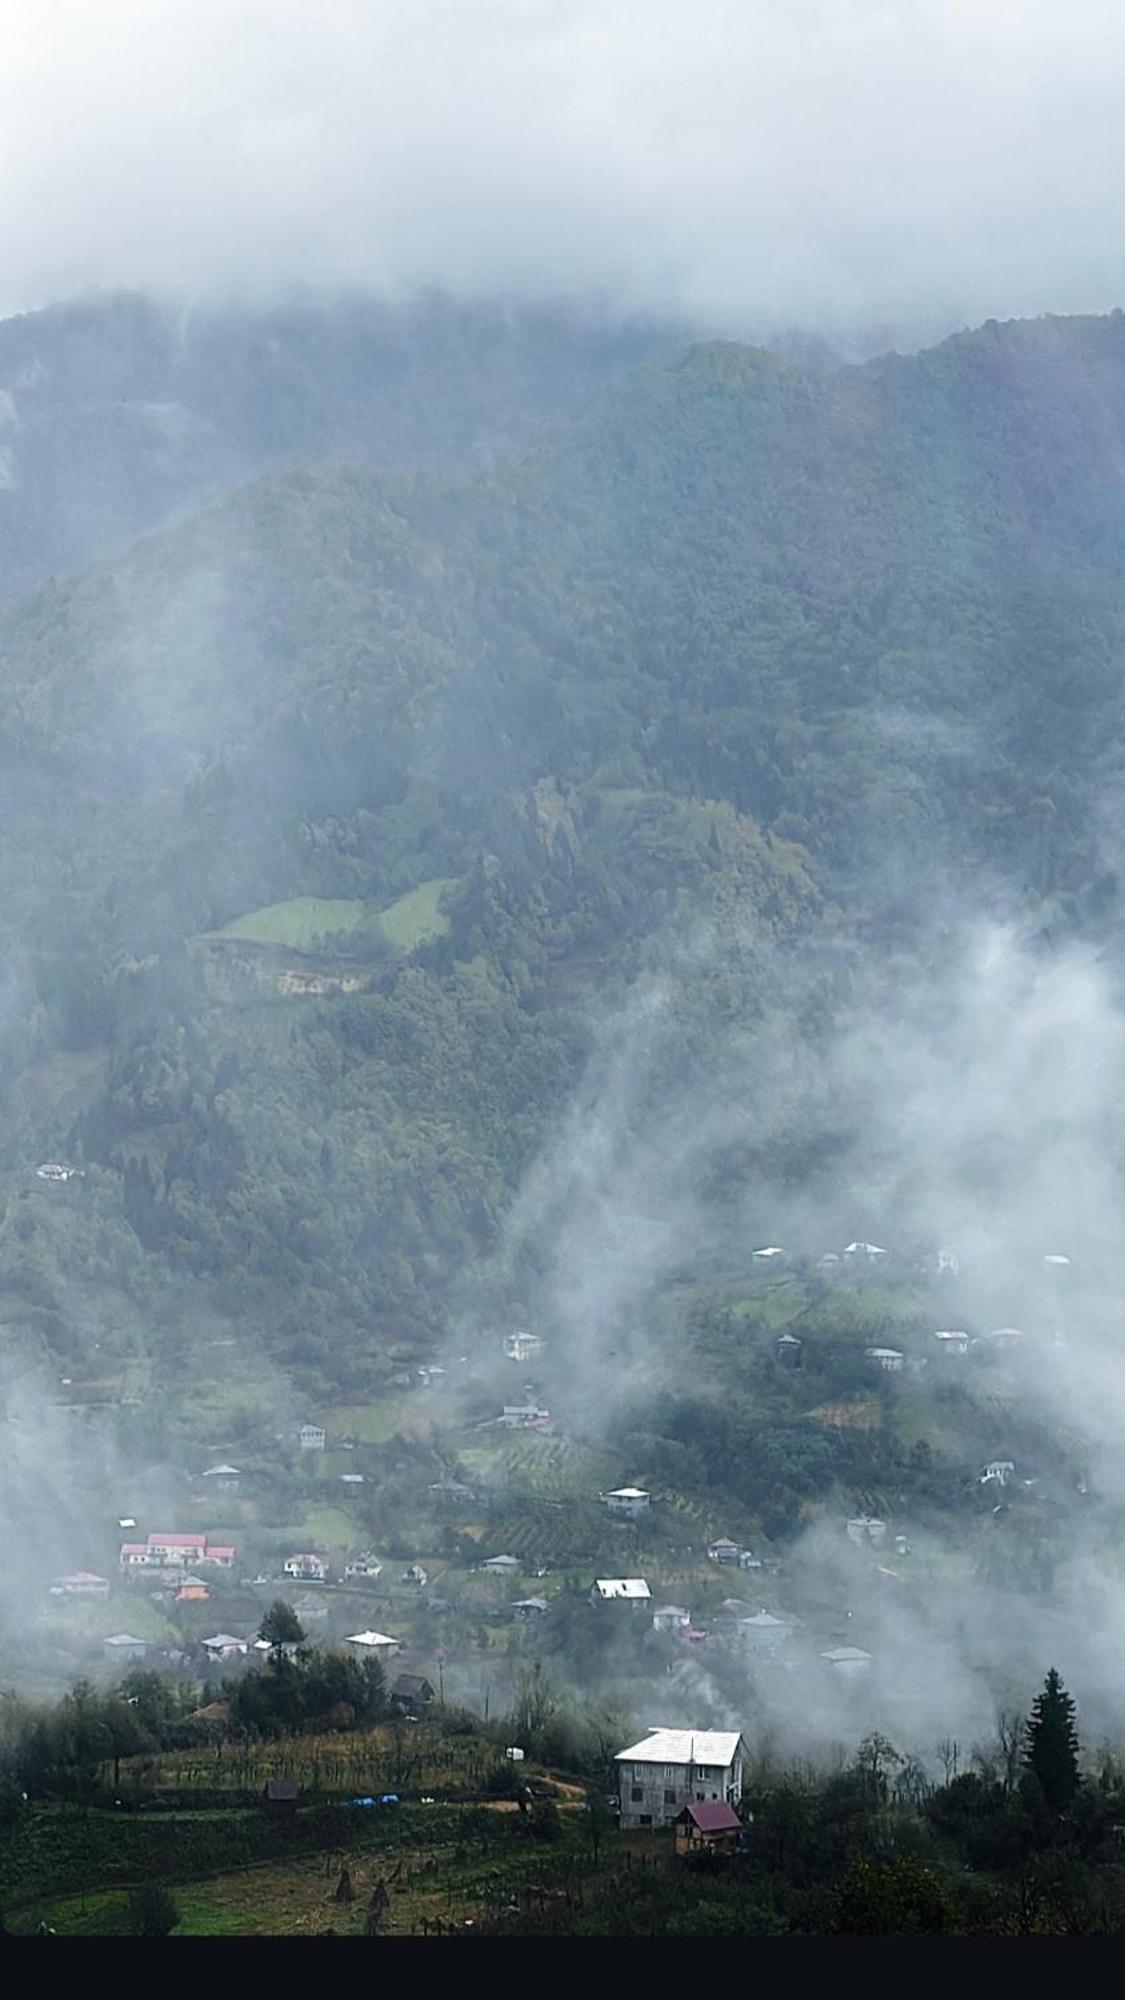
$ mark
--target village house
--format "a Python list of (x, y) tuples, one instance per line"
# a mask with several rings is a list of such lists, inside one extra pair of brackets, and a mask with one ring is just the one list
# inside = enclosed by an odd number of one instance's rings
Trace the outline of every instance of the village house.
[(514, 1619), (518, 1622), (525, 1623), (536, 1622), (547, 1612), (547, 1600), (541, 1597), (531, 1597), (513, 1602), (509, 1608)]
[(738, 1562), (739, 1552), (738, 1545), (727, 1537), (721, 1537), (711, 1543), (708, 1547), (707, 1553), (709, 1560), (721, 1564), (734, 1564)]
[(326, 1580), (328, 1573), (328, 1561), (316, 1553), (297, 1553), (286, 1558), (283, 1563), (283, 1572), (286, 1577), (297, 1580)]
[(252, 1643), (251, 1651), (265, 1656), (279, 1654), (288, 1661), (296, 1660), (300, 1649), (299, 1643), (295, 1641), (284, 1641), (276, 1643), (260, 1637)]
[(872, 1656), (859, 1648), (843, 1646), (828, 1649), (822, 1653), (821, 1657), (838, 1677), (850, 1679), (863, 1675), (872, 1664)]
[(345, 1562), (343, 1573), (345, 1581), (360, 1582), (373, 1582), (381, 1575), (383, 1566), (377, 1559), (370, 1555), (362, 1555)]
[(182, 1534), (159, 1531), (150, 1534), (145, 1543), (125, 1543), (121, 1545), (120, 1559), (123, 1569), (194, 1567), (205, 1563), (228, 1569), (234, 1566), (236, 1551), (233, 1546), (210, 1544), (204, 1534)]
[(176, 1603), (199, 1602), (207, 1602), (211, 1594), (210, 1586), (197, 1577), (190, 1576), (184, 1578), (179, 1584), (175, 1594)]
[(467, 1500), (473, 1498), (473, 1489), (467, 1484), (454, 1480), (444, 1478), (429, 1485), (428, 1491), (441, 1500), (451, 1502)]
[(505, 1336), (505, 1353), (510, 1360), (523, 1365), (541, 1350), (542, 1342), (538, 1335), (528, 1331), (518, 1330)]
[(885, 1372), (901, 1372), (905, 1364), (905, 1356), (901, 1351), (883, 1347), (872, 1346), (865, 1348), (866, 1358), (874, 1362)]
[(326, 1446), (326, 1432), (323, 1427), (309, 1423), (304, 1423), (299, 1428), (297, 1435), (298, 1446), (302, 1450), (324, 1450)]
[(765, 1264), (776, 1264), (785, 1260), (788, 1253), (780, 1246), (768, 1246), (752, 1251), (752, 1258), (754, 1262)]
[(205, 1564), (211, 1564), (228, 1570), (234, 1567), (237, 1551), (233, 1545), (215, 1545), (208, 1542), (198, 1561)]
[(1057, 1253), (1049, 1253), (1044, 1256), (1043, 1261), (1044, 1265), (1048, 1271), (1060, 1271), (1069, 1267), (1071, 1260), (1067, 1256)]
[(843, 1254), (846, 1262), (856, 1264), (871, 1264), (886, 1256), (886, 1251), (881, 1247), (867, 1242), (857, 1241), (846, 1246)]
[(428, 1572), (420, 1563), (415, 1563), (408, 1566), (402, 1574), (401, 1581), (418, 1588), (424, 1588), (428, 1585), (429, 1579)]
[(706, 1850), (717, 1852), (733, 1852), (745, 1845), (745, 1836), (741, 1822), (732, 1805), (720, 1800), (687, 1804), (677, 1817), (675, 1823), (675, 1851), (678, 1856)]
[(340, 1475), (341, 1482), (353, 1486), (365, 1483), (365, 1475), (358, 1473), (346, 1473)]
[(328, 1616), (328, 1606), (324, 1600), (310, 1594), (304, 1594), (295, 1599), (292, 1608), (302, 1625), (325, 1622)]
[(240, 1657), (246, 1657), (249, 1651), (249, 1641), (227, 1633), (219, 1633), (200, 1642), (202, 1649), (210, 1662), (217, 1663), (224, 1663)]
[(342, 1643), (351, 1649), (359, 1658), (386, 1657), (399, 1649), (401, 1642), (394, 1637), (372, 1630), (369, 1630), (347, 1636)]
[(521, 1565), (517, 1558), (503, 1554), (485, 1560), (478, 1566), (482, 1571), (497, 1575), (512, 1576), (520, 1571)]
[(1003, 1487), (1008, 1485), (1015, 1474), (1015, 1463), (1010, 1461), (991, 1461), (985, 1466), (980, 1479), (980, 1484), (991, 1484)]
[(651, 1496), (646, 1490), (626, 1486), (600, 1496), (612, 1514), (633, 1518), (648, 1510)]
[(803, 1361), (803, 1343), (800, 1338), (786, 1331), (779, 1338), (776, 1344), (776, 1358), (781, 1365), (794, 1368), (801, 1366)]
[(591, 1593), (591, 1603), (596, 1604), (612, 1602), (626, 1602), (634, 1606), (648, 1607), (652, 1596), (646, 1580), (634, 1579), (600, 1579), (595, 1581)]
[(79, 1571), (57, 1578), (50, 1587), (49, 1594), (53, 1596), (80, 1597), (107, 1597), (109, 1592), (109, 1580), (89, 1572)]
[(939, 1351), (947, 1354), (964, 1355), (968, 1353), (970, 1341), (967, 1331), (951, 1330), (939, 1330), (932, 1335), (933, 1340), (939, 1344)]
[(862, 1516), (849, 1519), (846, 1523), (846, 1532), (848, 1539), (857, 1545), (871, 1544), (877, 1546), (885, 1540), (887, 1530), (885, 1522), (873, 1517)]
[(686, 1631), (691, 1625), (691, 1616), (688, 1610), (672, 1605), (664, 1605), (652, 1613), (652, 1625), (654, 1630), (664, 1632)]
[(738, 1620), (738, 1631), (747, 1649), (755, 1655), (773, 1656), (786, 1644), (792, 1633), (793, 1621), (783, 1617), (778, 1617), (763, 1608), (751, 1617)]
[(125, 1661), (140, 1660), (144, 1658), (148, 1649), (146, 1642), (128, 1634), (118, 1634), (107, 1638), (102, 1642), (115, 1661)]
[(734, 1807), (742, 1796), (745, 1747), (741, 1733), (654, 1728), (641, 1741), (616, 1754), (619, 1793), (621, 1830), (672, 1825), (686, 1805), (722, 1802)]
[(938, 1250), (936, 1254), (936, 1274), (940, 1277), (957, 1275), (960, 1268), (959, 1260), (955, 1253), (948, 1250)]
[(417, 1371), (420, 1386), (424, 1389), (430, 1389), (439, 1384), (446, 1373), (444, 1367), (436, 1365), (421, 1366)]
[(242, 1476), (238, 1469), (228, 1465), (219, 1465), (208, 1469), (202, 1474), (203, 1479), (211, 1482), (213, 1490), (232, 1495), (238, 1493)]
[(498, 1420), (504, 1427), (544, 1431), (551, 1427), (550, 1412), (532, 1402), (519, 1405), (505, 1405)]

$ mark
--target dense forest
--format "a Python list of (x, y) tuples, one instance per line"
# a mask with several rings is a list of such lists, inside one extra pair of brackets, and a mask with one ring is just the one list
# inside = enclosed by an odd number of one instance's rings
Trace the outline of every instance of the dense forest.
[[(487, 1254), (520, 1175), (582, 1071), (592, 1012), (697, 920), (782, 949), (833, 938), (824, 992), (848, 977), (848, 942), (910, 921), (939, 869), (963, 902), (1005, 899), (1057, 930), (1105, 934), (1118, 887), (1103, 811), (1118, 778), (1123, 318), (991, 325), (924, 355), (808, 374), (762, 351), (712, 343), (651, 364), (507, 467), (391, 476), (361, 465), (294, 463), (159, 529), (111, 564), (46, 584), (2, 614), (3, 704), (6, 1158), (15, 1179), (4, 1225), (6, 1290), (40, 1303), (71, 1278), (146, 1287), (195, 1279), (262, 1320), (287, 1363), (300, 1360), (279, 1320), (434, 1334), (463, 1267)], [(15, 1195), (31, 1157), (60, 1152), (88, 1168), (63, 1214)], [(732, 952), (726, 1008), (754, 1008), (786, 972), (758, 948)], [(291, 961), (330, 981), (326, 992), (281, 1005), (277, 977)], [(237, 944), (239, 922), (274, 910), (276, 942)], [(432, 884), (430, 921), (395, 927), (395, 910)], [(93, 330), (113, 346), (109, 308)]]

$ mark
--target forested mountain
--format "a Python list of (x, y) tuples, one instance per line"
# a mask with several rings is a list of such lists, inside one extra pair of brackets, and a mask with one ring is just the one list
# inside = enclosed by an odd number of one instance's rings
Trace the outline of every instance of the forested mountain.
[(118, 550), (165, 516), (295, 455), (401, 468), (490, 465), (524, 448), (546, 425), (566, 417), (601, 387), (682, 343), (684, 335), (671, 326), (608, 324), (594, 313), (458, 305), (440, 296), (396, 307), (362, 297), (258, 309), (171, 305), (128, 294), (94, 298), (0, 320), (0, 598)]
[[(167, 319), (123, 304), (124, 349), (152, 351), (152, 394), (203, 412), (207, 440), (149, 479), (111, 421), (109, 540), (277, 455), (301, 456), (163, 526), (102, 566), (43, 584), (0, 620), (0, 762), (6, 810), (0, 865), (8, 974), (5, 1152), (11, 1196), (0, 1236), (7, 1306), (61, 1352), (81, 1339), (77, 1301), (101, 1285), (176, 1323), (187, 1297), (258, 1325), (279, 1361), (339, 1387), (436, 1336), (465, 1273), (493, 1250), (513, 1190), (582, 1072), (592, 1010), (703, 918), (730, 933), (730, 989), (702, 988), (684, 1060), (702, 1061), (724, 1014), (781, 1002), (787, 949), (814, 936), (848, 940), (919, 905), (940, 867), (969, 896), (1007, 895), (1045, 922), (1103, 932), (1118, 889), (1104, 806), (1121, 779), (1125, 516), (1125, 317), (992, 325), (924, 354), (824, 372), (724, 342), (668, 352), (667, 334), (625, 334), (592, 352), (581, 334), (436, 321), (372, 373), (369, 323), (332, 359), (333, 399), (322, 393), (323, 328), (293, 335), (270, 375), (271, 339), (233, 359), (214, 327), (172, 359)], [(29, 539), (8, 570), (79, 557), (98, 543), (83, 521), (44, 540), (15, 430), (13, 483), (3, 498)], [(119, 340), (101, 323), (94, 355), (64, 339), (78, 386), (43, 419), (52, 436), (95, 379), (110, 406)], [(57, 1151), (83, 1159), (82, 1193), (49, 1211), (21, 1199), (29, 1163)], [(241, 427), (226, 420), (240, 368), (255, 378)], [(561, 414), (633, 362), (645, 364), (562, 423)], [(401, 370), (421, 371), (432, 391), (401, 404)], [(554, 428), (508, 464), (498, 461), (549, 416)], [(20, 327), (3, 329), (14, 382)]]

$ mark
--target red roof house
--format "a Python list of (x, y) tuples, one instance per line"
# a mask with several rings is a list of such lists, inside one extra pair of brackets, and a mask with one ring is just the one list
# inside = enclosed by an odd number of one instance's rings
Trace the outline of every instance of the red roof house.
[(702, 1849), (731, 1850), (736, 1848), (743, 1829), (737, 1814), (728, 1803), (717, 1800), (687, 1804), (676, 1819), (676, 1853), (698, 1852)]

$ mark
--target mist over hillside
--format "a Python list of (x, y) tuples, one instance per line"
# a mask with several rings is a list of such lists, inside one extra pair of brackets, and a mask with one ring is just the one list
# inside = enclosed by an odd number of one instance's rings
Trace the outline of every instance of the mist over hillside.
[[(716, 1592), (674, 1565), (722, 1531), (762, 1547), (824, 1643), (864, 1621), (885, 1668), (867, 1707), (792, 1695), (716, 1653), (679, 1666), (678, 1698), (718, 1723), (747, 1703), (788, 1749), (843, 1740), (878, 1710), (913, 1737), (984, 1729), (999, 1682), (1021, 1687), (1046, 1647), (1086, 1683), (1099, 1729), (1115, 1722), (1111, 1635), (1117, 1631), (1114, 1304), (1118, 1153), (1125, 318), (993, 323), (924, 353), (840, 366), (648, 328), (443, 307), (188, 319), (126, 300), (0, 326), (12, 400), (9, 581), (55, 572), (0, 613), (4, 1103), (0, 1272), (10, 1421), (45, 1439), (70, 1410), (73, 1474), (43, 1501), (11, 1461), (4, 1501), (15, 1527), (35, 1513), (35, 1557), (9, 1579), (9, 1638), (27, 1675), (62, 1676), (66, 1645), (20, 1632), (19, 1608), (48, 1566), (111, 1565), (118, 1516), (184, 1509), (205, 1462), (246, 1459), (261, 1487), (244, 1520), (249, 1543), (299, 1488), (277, 1443), (309, 1409), (378, 1428), (332, 1536), (466, 1562), (471, 1527), (567, 1577), (548, 1654), (589, 1698), (644, 1699), (654, 1662), (584, 1628), (568, 1594), (609, 1555), (597, 1485), (638, 1478), (669, 1497), (665, 1524), (619, 1553), (659, 1566), (722, 1625)], [(562, 1439), (544, 1466), (499, 1452), (491, 1427), (513, 1381), (502, 1338), (529, 1322), (544, 1338), (533, 1382)], [(875, 1573), (840, 1575), (831, 1540), (850, 1511), (902, 1521), (926, 1556), (889, 1610)], [(1037, 1358), (941, 1375), (928, 1343), (942, 1323), (977, 1339), (1012, 1324)], [(1064, 1550), (1082, 1508), (1086, 1584), (1107, 1606), (1102, 1634), (1064, 1651), (1077, 1582)], [(827, 1276), (820, 1260), (868, 1237), (892, 1259), (883, 1274)], [(1036, 1480), (994, 1517), (981, 1466), (1010, 1458)], [(889, 1682), (927, 1644), (937, 1665), (900, 1708)], [(1071, 1259), (1067, 1311), (1057, 1326), (1043, 1256)], [(479, 1521), (435, 1512), (442, 1481), (472, 1491)], [(1002, 1574), (1011, 1580), (1008, 1638), (996, 1642), (987, 1612)], [(800, 1326), (805, 1367), (782, 1376), (776, 1341)], [(902, 1384), (872, 1369), (871, 1347), (906, 1355)], [(935, 1290), (938, 1249), (955, 1250), (960, 1276)], [(418, 1368), (446, 1371), (426, 1417)], [(793, 1262), (767, 1274), (752, 1252), (774, 1244)], [(476, 1700), (474, 1653), (449, 1677)]]

